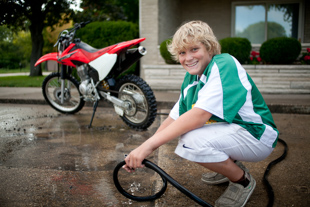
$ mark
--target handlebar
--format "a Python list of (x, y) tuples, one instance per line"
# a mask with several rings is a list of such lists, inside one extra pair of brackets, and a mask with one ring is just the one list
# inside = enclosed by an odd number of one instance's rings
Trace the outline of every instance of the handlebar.
[(64, 40), (68, 39), (70, 41), (73, 39), (78, 28), (79, 29), (85, 27), (87, 24), (91, 22), (92, 21), (85, 21), (87, 22), (76, 23), (74, 27), (70, 30), (69, 31), (66, 29), (61, 32), (60, 33), (58, 37), (57, 41), (54, 46), (55, 47), (61, 42)]
[(87, 22), (76, 23), (73, 29), (70, 30), (70, 34), (72, 32), (75, 32), (77, 29), (85, 27), (87, 24), (91, 22), (92, 21), (85, 21)]

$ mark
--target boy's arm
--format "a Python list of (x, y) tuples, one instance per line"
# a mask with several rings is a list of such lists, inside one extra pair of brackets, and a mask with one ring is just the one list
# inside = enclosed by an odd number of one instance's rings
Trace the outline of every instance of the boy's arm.
[(172, 119), (169, 115), (163, 122), (157, 130), (155, 134), (161, 131), (167, 127), (176, 120)]
[(167, 126), (161, 130), (158, 130), (152, 137), (147, 140), (137, 148), (134, 150), (125, 158), (126, 164), (124, 167), (128, 172), (132, 172), (135, 168), (142, 167), (142, 161), (157, 148), (173, 139), (178, 137), (190, 131), (203, 126), (210, 118), (212, 114), (202, 109), (198, 108), (193, 108), (181, 116), (176, 120), (172, 122)]

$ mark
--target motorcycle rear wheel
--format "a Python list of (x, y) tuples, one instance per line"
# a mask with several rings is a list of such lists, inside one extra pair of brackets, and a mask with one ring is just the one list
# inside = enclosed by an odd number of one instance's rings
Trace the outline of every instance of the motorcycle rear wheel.
[(156, 117), (157, 113), (157, 106), (156, 99), (151, 88), (144, 80), (137, 76), (133, 75), (126, 75), (118, 81), (116, 86), (116, 90), (119, 91), (118, 98), (125, 102), (129, 103), (130, 107), (129, 109), (124, 111), (124, 115), (120, 116), (125, 123), (130, 127), (136, 130), (144, 130), (148, 128), (154, 121)]
[(73, 114), (81, 110), (83, 107), (85, 103), (80, 92), (79, 91), (79, 83), (74, 77), (70, 76), (66, 77), (65, 81), (64, 94), (64, 100), (62, 104), (61, 101), (61, 82), (60, 73), (52, 73), (46, 77), (43, 82), (42, 87), (43, 96), (49, 105), (56, 110), (62, 113)]

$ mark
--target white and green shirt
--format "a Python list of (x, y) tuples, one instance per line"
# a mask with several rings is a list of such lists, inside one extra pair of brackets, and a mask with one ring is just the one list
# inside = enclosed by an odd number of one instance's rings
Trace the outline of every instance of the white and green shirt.
[(270, 147), (275, 147), (276, 145), (279, 134), (271, 114), (261, 94), (252, 80), (238, 61), (232, 56), (228, 54), (221, 54), (213, 57), (213, 58), (200, 78), (196, 75), (186, 74), (182, 85), (180, 98), (173, 108), (170, 114), (171, 118), (176, 119), (181, 115), (194, 107), (200, 108), (213, 114), (208, 123), (215, 122), (225, 122), (237, 124), (244, 128), (264, 144)]

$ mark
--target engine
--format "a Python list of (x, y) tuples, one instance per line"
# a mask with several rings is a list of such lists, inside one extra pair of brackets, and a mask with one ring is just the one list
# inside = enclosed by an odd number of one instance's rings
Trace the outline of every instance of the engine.
[(94, 84), (90, 76), (89, 77), (89, 72), (88, 65), (84, 64), (85, 65), (78, 66), (77, 69), (78, 76), (80, 77), (81, 81), (80, 85), (79, 86), (79, 90), (84, 96), (85, 101), (95, 101), (98, 97)]
[(91, 95), (93, 91), (93, 87), (91, 83), (90, 84), (90, 80), (85, 80), (82, 82), (81, 83), (79, 87), (79, 89), (82, 94), (88, 96), (86, 95)]
[(77, 71), (79, 78), (80, 76), (81, 81), (83, 81), (89, 79), (88, 71), (88, 67), (85, 63), (84, 65), (81, 65), (77, 67)]

